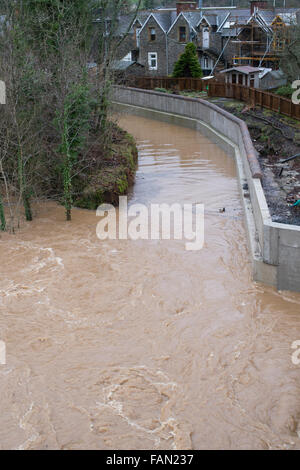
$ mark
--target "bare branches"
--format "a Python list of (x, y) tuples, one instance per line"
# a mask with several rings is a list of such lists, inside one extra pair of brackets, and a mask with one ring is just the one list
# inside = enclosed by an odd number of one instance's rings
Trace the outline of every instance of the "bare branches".
[[(24, 213), (28, 221), (32, 219), (31, 202), (32, 197), (53, 197), (65, 204), (67, 219), (71, 218), (73, 195), (79, 192), (80, 182), (92, 168), (96, 168), (100, 165), (89, 155), (100, 147), (109, 153), (111, 135), (109, 130), (108, 115), (110, 104), (109, 98), (112, 81), (112, 65), (117, 48), (129, 33), (142, 1), (137, 2), (127, 33), (119, 34), (119, 17), (123, 9), (123, 0), (42, 0), (20, 0), (16, 2), (2, 0), (7, 20), (4, 32), (0, 37), (0, 78), (7, 84), (7, 102), (0, 120), (0, 193), (3, 203), (0, 207), (0, 226), (5, 227), (1, 207), (5, 207), (9, 220), (5, 225), (14, 231)], [(97, 52), (98, 72), (95, 78), (89, 75), (87, 65), (92, 55), (91, 48), (93, 38)], [(98, 21), (91, 21), (96, 10)]]

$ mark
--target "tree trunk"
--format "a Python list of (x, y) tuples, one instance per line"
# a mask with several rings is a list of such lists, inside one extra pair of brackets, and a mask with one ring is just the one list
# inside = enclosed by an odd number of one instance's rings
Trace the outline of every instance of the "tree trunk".
[(0, 196), (0, 224), (1, 222), (0, 229), (1, 231), (5, 231), (6, 229), (6, 222), (4, 210), (3, 203), (1, 195)]
[(28, 193), (28, 188), (27, 190), (25, 182), (24, 165), (22, 153), (22, 151), (20, 147), (18, 154), (18, 170), (19, 186), (20, 196), (22, 199), (25, 212), (25, 216), (27, 221), (32, 221), (32, 213), (30, 203), (30, 197)]

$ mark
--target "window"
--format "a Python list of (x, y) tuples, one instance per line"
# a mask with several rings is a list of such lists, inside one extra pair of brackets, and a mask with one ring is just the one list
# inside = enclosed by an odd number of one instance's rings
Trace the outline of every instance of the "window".
[(154, 28), (149, 28), (149, 40), (151, 41), (155, 41), (156, 39), (156, 29)]
[(149, 70), (157, 70), (158, 66), (158, 64), (157, 53), (148, 53), (148, 60)]
[(179, 42), (183, 42), (183, 43), (187, 42), (186, 39), (187, 36), (186, 31), (186, 27), (184, 26), (180, 26), (179, 29)]
[(203, 63), (203, 67), (205, 70), (209, 69), (209, 60), (207, 56), (205, 58), (204, 56)]
[(204, 27), (202, 33), (202, 47), (208, 49), (210, 44), (210, 31), (208, 27)]
[(283, 51), (285, 47), (285, 39), (283, 37), (279, 36), (275, 36), (273, 43), (273, 46), (275, 50), (279, 51)]

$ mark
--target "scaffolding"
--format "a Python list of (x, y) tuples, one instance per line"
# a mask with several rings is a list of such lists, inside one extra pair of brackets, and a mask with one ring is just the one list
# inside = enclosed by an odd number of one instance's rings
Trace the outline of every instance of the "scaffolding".
[(256, 67), (265, 67), (277, 69), (279, 67), (280, 53), (284, 47), (286, 34), (283, 34), (283, 28), (286, 28), (283, 22), (278, 22), (270, 27), (265, 24), (253, 20), (247, 23), (242, 23), (239, 17), (233, 17), (230, 21), (230, 35), (232, 38), (230, 43), (233, 47), (233, 65), (250, 65)]

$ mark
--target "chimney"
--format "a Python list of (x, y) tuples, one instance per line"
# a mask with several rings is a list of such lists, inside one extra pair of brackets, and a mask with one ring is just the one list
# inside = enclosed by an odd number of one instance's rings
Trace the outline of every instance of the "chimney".
[(268, 2), (267, 0), (261, 1), (263, 0), (250, 0), (251, 15), (258, 9), (264, 10), (268, 9)]
[(197, 1), (177, 1), (176, 3), (177, 13), (177, 17), (181, 12), (188, 11), (193, 11), (197, 9)]

